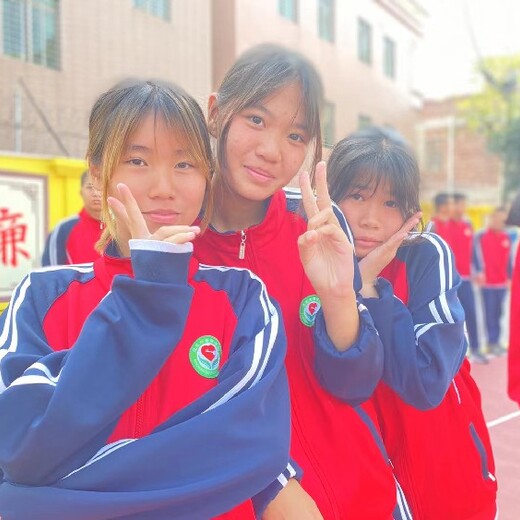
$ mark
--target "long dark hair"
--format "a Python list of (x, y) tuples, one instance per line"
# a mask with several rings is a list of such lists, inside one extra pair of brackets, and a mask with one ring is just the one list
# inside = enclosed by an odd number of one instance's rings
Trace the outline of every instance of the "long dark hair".
[(340, 203), (356, 186), (373, 186), (376, 190), (381, 182), (387, 182), (405, 220), (420, 210), (419, 195), (419, 187), (420, 181), (419, 168), (413, 152), (401, 135), (394, 130), (380, 127), (368, 127), (352, 134), (338, 142), (332, 150), (327, 167), (327, 172), (330, 195), (335, 202)]

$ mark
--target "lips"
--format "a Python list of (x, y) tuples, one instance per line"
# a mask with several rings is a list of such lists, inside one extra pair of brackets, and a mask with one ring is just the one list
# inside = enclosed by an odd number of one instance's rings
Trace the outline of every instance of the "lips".
[(244, 166), (244, 167), (251, 177), (256, 180), (262, 182), (267, 182), (272, 181), (274, 177), (269, 173), (262, 169), (248, 166)]
[(179, 217), (180, 213), (171, 210), (159, 209), (157, 210), (151, 210), (143, 213), (146, 219), (159, 224), (166, 225), (171, 225), (175, 224)]
[(381, 244), (381, 241), (370, 237), (363, 236), (361, 237), (355, 237), (355, 242), (356, 246), (368, 247), (372, 247), (377, 246)]

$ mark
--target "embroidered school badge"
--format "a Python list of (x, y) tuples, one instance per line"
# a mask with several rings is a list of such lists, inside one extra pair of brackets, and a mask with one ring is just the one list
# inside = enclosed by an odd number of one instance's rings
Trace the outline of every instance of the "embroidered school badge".
[(317, 313), (321, 307), (320, 298), (316, 295), (310, 295), (305, 298), (301, 301), (300, 308), (300, 320), (305, 326), (310, 327), (314, 325)]
[(222, 354), (222, 348), (218, 339), (210, 335), (202, 336), (194, 342), (190, 349), (189, 354), (190, 361), (193, 367), (198, 374), (206, 378), (215, 378), (218, 376), (220, 363)]

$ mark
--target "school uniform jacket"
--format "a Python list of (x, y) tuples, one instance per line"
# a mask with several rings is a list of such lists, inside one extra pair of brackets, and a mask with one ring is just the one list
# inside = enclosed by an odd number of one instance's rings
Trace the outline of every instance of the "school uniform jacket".
[(509, 346), (508, 353), (508, 392), (511, 399), (520, 405), (520, 328), (518, 325), (518, 321), (520, 314), (520, 247), (516, 254), (515, 264), (512, 276), (510, 311)]
[(454, 255), (455, 261), (455, 266), (457, 271), (463, 280), (469, 280), (471, 276), (472, 272), (473, 240), (474, 233), (472, 225), (470, 221), (466, 219), (456, 220), (451, 220), (451, 236), (452, 240), (449, 244)]
[(285, 339), (281, 314), (268, 297), (263, 283), (249, 271), (200, 265), (192, 257), (191, 244), (180, 246), (150, 241), (131, 241), (131, 260), (104, 256), (92, 264), (51, 267), (30, 273), (14, 291), (11, 303), (0, 318), (0, 467), (4, 475), (0, 488), (0, 516), (10, 520), (35, 518), (89, 520), (116, 518), (151, 520), (159, 519), (200, 520), (212, 518), (242, 504), (223, 518), (237, 520), (255, 518), (249, 498), (254, 495), (259, 512), (265, 506), (263, 493), (271, 494), (270, 485), (280, 486), (291, 475), (286, 471), (289, 447), (289, 403), (284, 365)]
[(95, 246), (101, 235), (102, 231), (100, 221), (94, 218), (83, 208), (79, 214), (62, 220), (57, 225), (49, 235), (47, 239), (42, 259), (42, 266), (74, 264), (92, 262), (99, 258), (99, 253), (95, 250)]
[[(249, 268), (264, 280), (270, 295), (279, 302), (283, 313), (288, 342), (286, 365), (289, 379), (292, 413), (291, 456), (303, 470), (302, 486), (316, 502), (324, 518), (328, 520), (362, 519), (367, 520), (387, 520), (392, 518), (396, 504), (396, 486), (389, 461), (381, 441), (374, 408), (371, 404), (361, 404), (371, 395), (381, 376), (383, 367), (382, 346), (365, 307), (360, 306), (360, 330), (357, 342), (345, 352), (338, 352), (328, 337), (319, 300), (305, 273), (299, 257), (297, 238), (308, 229), (301, 205), (301, 194), (296, 190), (279, 190), (271, 199), (264, 219), (260, 224), (238, 232), (219, 233), (211, 228), (195, 240), (195, 255), (200, 261)], [(337, 215), (347, 232), (343, 215), (338, 211)], [(359, 272), (355, 283), (360, 283)]]
[(493, 457), (489, 437), (481, 408), (480, 392), (470, 374), (470, 366), (465, 357), (464, 313), (456, 295), (460, 279), (453, 265), (453, 258), (445, 242), (434, 234), (424, 233), (409, 244), (399, 248), (396, 257), (383, 271), (378, 286), (381, 298), (364, 300), (380, 333), (385, 349), (385, 360), (390, 351), (401, 360), (403, 380), (413, 370), (407, 370), (408, 364), (417, 366), (417, 378), (411, 382), (417, 386), (417, 394), (430, 395), (430, 411), (415, 399), (408, 399), (393, 384), (381, 383), (374, 396), (385, 444), (395, 469), (395, 473), (411, 506), (414, 519), (425, 520), (453, 519), (462, 520), (494, 520), (496, 512), (496, 486)]
[(453, 222), (451, 219), (446, 220), (436, 217), (432, 217), (431, 221), (432, 225), (431, 231), (438, 235), (451, 246), (453, 242), (454, 231)]
[(506, 230), (502, 231), (498, 231), (489, 229), (476, 232), (474, 246), (474, 260), (475, 268), (478, 273), (483, 273), (485, 280), (482, 287), (495, 288), (504, 288), (511, 278), (513, 257), (512, 252), (512, 243), (510, 235)]

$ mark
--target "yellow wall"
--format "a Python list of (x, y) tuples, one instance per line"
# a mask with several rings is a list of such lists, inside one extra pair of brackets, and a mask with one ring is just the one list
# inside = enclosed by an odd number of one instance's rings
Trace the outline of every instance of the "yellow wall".
[[(486, 226), (486, 217), (493, 211), (493, 206), (487, 205), (481, 205), (479, 206), (471, 206), (466, 208), (466, 213), (473, 225), (473, 228), (476, 232)], [(432, 204), (427, 202), (428, 203), (422, 203), (421, 207), (423, 211), (423, 219), (426, 226), (432, 215)]]
[[(0, 154), (0, 171), (12, 173), (19, 173), (25, 175), (45, 175), (48, 179), (48, 212), (49, 230), (53, 228), (60, 219), (78, 212), (82, 205), (80, 194), (80, 176), (86, 168), (86, 164), (84, 160), (55, 157), (43, 157), (19, 155)], [(7, 304), (0, 302), (0, 311), (4, 309)]]

